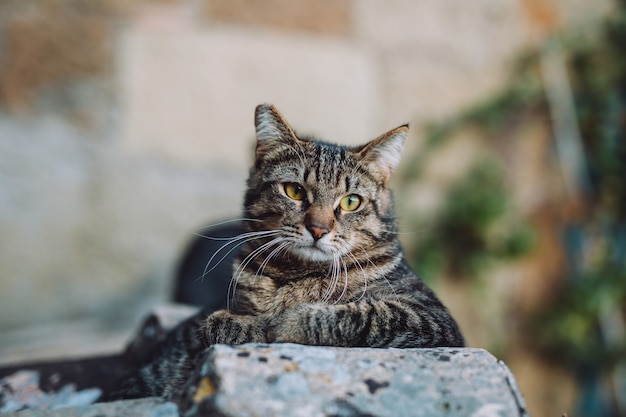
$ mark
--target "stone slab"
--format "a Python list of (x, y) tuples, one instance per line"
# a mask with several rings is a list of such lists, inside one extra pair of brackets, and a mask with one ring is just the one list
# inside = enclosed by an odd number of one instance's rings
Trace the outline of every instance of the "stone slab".
[(121, 416), (128, 417), (178, 417), (179, 413), (176, 405), (170, 402), (166, 402), (157, 398), (145, 398), (145, 399), (121, 401), (73, 407), (65, 407), (54, 409), (29, 409), (21, 411), (3, 414), (3, 417), (117, 417)]
[(508, 368), (483, 349), (396, 349), (338, 348), (294, 345), (289, 343), (268, 345), (246, 345), (235, 347), (216, 345), (208, 350), (204, 362), (177, 401), (183, 416), (212, 415), (245, 417), (260, 416), (391, 416), (395, 417), (444, 416), (527, 416), (523, 399)]
[(268, 416), (345, 417), (459, 416), (478, 417), (515, 416), (528, 417), (525, 404), (513, 376), (505, 364), (484, 350), (472, 348), (394, 349), (340, 348), (286, 344), (251, 344), (239, 346), (216, 345), (208, 349), (188, 382), (171, 401), (156, 398), (91, 404), (106, 387), (109, 378), (104, 367), (107, 363), (112, 373), (119, 364), (119, 358), (96, 358), (78, 363), (58, 363), (56, 378), (51, 384), (49, 374), (54, 364), (26, 367), (0, 379), (0, 413), (17, 417), (56, 416), (172, 416), (199, 417), (203, 416), (238, 417)]

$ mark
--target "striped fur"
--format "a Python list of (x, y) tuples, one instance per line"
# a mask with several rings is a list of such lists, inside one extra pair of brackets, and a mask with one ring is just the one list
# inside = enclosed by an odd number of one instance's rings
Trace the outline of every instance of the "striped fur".
[[(391, 193), (387, 186), (389, 177), (399, 161), (408, 126), (401, 126), (360, 147), (341, 146), (297, 136), (281, 114), (271, 105), (264, 104), (257, 107), (255, 120), (257, 131), (256, 161), (250, 173), (243, 207), (249, 233), (241, 237), (243, 244), (240, 257), (234, 268), (230, 309), (194, 317), (174, 331), (170, 338), (139, 372), (126, 379), (122, 397), (170, 394), (181, 384), (204, 348), (216, 343), (237, 344), (249, 342), (280, 342), (347, 347), (415, 347), (464, 346), (463, 338), (456, 323), (436, 296), (411, 270), (405, 261), (398, 239)], [(342, 209), (342, 198), (351, 195), (361, 200), (355, 211)], [(288, 183), (299, 192), (295, 199), (290, 194)]]

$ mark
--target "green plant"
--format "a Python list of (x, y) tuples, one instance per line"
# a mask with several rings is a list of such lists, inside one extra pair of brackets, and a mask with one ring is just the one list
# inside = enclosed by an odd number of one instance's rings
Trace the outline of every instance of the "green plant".
[(604, 320), (612, 320), (626, 313), (626, 270), (622, 263), (611, 260), (611, 252), (606, 252), (598, 262), (575, 280), (568, 282), (561, 295), (551, 307), (537, 316), (534, 324), (537, 346), (552, 359), (567, 365), (582, 366), (590, 366), (603, 370), (611, 369), (626, 357), (626, 339), (614, 336)]
[[(584, 222), (567, 225), (564, 240), (569, 269), (566, 274), (560, 294), (549, 307), (537, 314), (533, 326), (541, 351), (567, 365), (583, 365), (609, 371), (626, 359), (626, 341), (624, 336), (626, 317), (626, 180), (626, 57), (622, 51), (626, 40), (626, 1), (618, 0), (615, 12), (607, 19), (602, 36), (595, 43), (573, 50), (569, 60), (570, 73), (578, 114), (578, 121), (584, 141), (585, 154), (591, 175), (591, 189), (587, 190), (588, 215)], [(610, 334), (622, 332), (622, 337), (616, 341)], [(576, 245), (570, 244), (574, 239), (582, 243)]]
[[(523, 345), (577, 373), (581, 382), (581, 410), (603, 410), (605, 415), (622, 415), (626, 411), (619, 400), (625, 382), (616, 370), (626, 365), (626, 53), (626, 0), (615, 0), (615, 7), (603, 26), (599, 36), (577, 43), (574, 36), (563, 43), (590, 182), (580, 198), (585, 206), (584, 216), (565, 218), (557, 225), (562, 231), (562, 249), (565, 259), (559, 291), (537, 309), (521, 319), (529, 331), (519, 336)], [(500, 168), (491, 161), (482, 161), (470, 170), (467, 176), (452, 188), (427, 234), (417, 235), (412, 256), (419, 272), (428, 279), (445, 273), (458, 277), (477, 277), (490, 263), (526, 254), (533, 245), (533, 232), (524, 222), (510, 221), (510, 197)], [(477, 129), (485, 138), (502, 135), (527, 121), (550, 123), (550, 112), (539, 74), (538, 54), (530, 53), (525, 56), (515, 70), (508, 87), (498, 94), (448, 120), (427, 126), (427, 137), (414, 169), (405, 172), (405, 179), (412, 180), (420, 177), (420, 168), (433, 150), (464, 128)], [(609, 390), (608, 401), (600, 393)], [(580, 412), (589, 416), (594, 412)]]
[(517, 257), (526, 253), (531, 249), (533, 242), (533, 233), (527, 225), (520, 223), (514, 226), (506, 220), (511, 210), (510, 199), (501, 167), (492, 159), (484, 159), (477, 162), (469, 171), (463, 180), (454, 185), (446, 196), (445, 203), (434, 221), (434, 226), (427, 235), (418, 235), (415, 250), (410, 254), (422, 275), (428, 277), (438, 276), (445, 272), (456, 277), (477, 277), (492, 263)]

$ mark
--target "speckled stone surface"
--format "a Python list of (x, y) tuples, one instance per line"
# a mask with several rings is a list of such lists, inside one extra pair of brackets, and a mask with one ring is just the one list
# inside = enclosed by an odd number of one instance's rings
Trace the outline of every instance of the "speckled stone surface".
[(404, 349), (333, 348), (287, 344), (272, 345), (214, 346), (207, 351), (204, 361), (177, 400), (182, 416), (208, 415), (229, 416), (349, 417), (454, 416), (488, 417), (494, 416), (527, 416), (523, 399), (508, 368), (485, 350), (468, 348)]
[(78, 389), (71, 383), (60, 385), (51, 391), (40, 388), (39, 374), (35, 371), (19, 371), (0, 380), (0, 414), (23, 417), (52, 416), (108, 417), (117, 416), (140, 417), (196, 417), (205, 416), (228, 417), (276, 416), (301, 417), (412, 417), (465, 416), (469, 417), (528, 416), (522, 397), (508, 368), (485, 350), (472, 348), (398, 349), (339, 348), (285, 344), (234, 346), (217, 345), (208, 349), (188, 382), (171, 401), (155, 398), (94, 404), (100, 393), (99, 388)]
[(4, 417), (175, 417), (179, 416), (177, 405), (170, 402), (165, 402), (161, 399), (157, 398), (143, 398), (145, 399), (119, 401), (108, 403), (97, 403), (97, 404), (49, 409), (34, 408), (12, 413), (0, 414)]

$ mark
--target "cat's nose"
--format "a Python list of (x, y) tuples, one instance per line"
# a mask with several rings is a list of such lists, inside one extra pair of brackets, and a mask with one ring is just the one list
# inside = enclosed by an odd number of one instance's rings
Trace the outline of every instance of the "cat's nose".
[(321, 227), (316, 225), (309, 225), (305, 228), (310, 232), (312, 236), (316, 241), (323, 237), (325, 234), (329, 233), (330, 229), (325, 227)]

